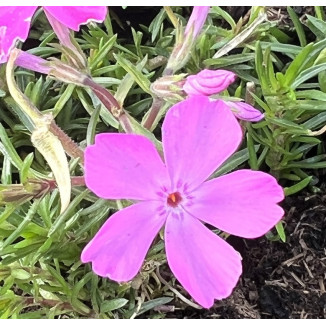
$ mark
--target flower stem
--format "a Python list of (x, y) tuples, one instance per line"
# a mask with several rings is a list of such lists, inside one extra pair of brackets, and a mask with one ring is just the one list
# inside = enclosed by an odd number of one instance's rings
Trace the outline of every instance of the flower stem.
[(106, 89), (95, 82), (90, 78), (86, 78), (83, 82), (84, 85), (90, 87), (92, 90), (101, 101), (107, 109), (111, 112), (113, 116), (118, 118), (121, 113), (122, 113), (122, 109), (117, 101), (111, 93)]
[(155, 122), (156, 118), (158, 115), (162, 106), (163, 106), (163, 98), (153, 97), (153, 101), (152, 105), (150, 109), (147, 117), (143, 124), (143, 125), (146, 129), (151, 130), (154, 122)]
[(60, 140), (65, 151), (70, 157), (75, 158), (79, 158), (81, 166), (82, 165), (84, 164), (84, 153), (82, 149), (61, 129), (55, 122), (53, 119), (50, 125), (50, 131)]
[[(76, 187), (85, 186), (85, 180), (84, 176), (71, 176), (71, 183), (72, 187)], [(48, 191), (49, 191), (53, 190), (57, 188), (57, 184), (56, 184), (55, 180), (47, 180), (49, 187)]]
[(115, 98), (108, 90), (103, 87), (99, 85), (90, 78), (88, 78), (84, 80), (83, 84), (86, 86), (90, 87), (103, 104), (110, 112), (113, 116), (119, 120), (121, 126), (127, 134), (128, 133), (133, 133), (133, 130), (132, 125), (126, 113)]
[(121, 127), (122, 125), (123, 130), (127, 133), (132, 134), (134, 133), (133, 128), (130, 122), (128, 115), (124, 112), (118, 117)]
[[(22, 93), (18, 87), (14, 79), (14, 73), (13, 73), (15, 61), (22, 51), (14, 48), (11, 52), (7, 65), (6, 74), (8, 87), (11, 95), (20, 107), (23, 113), (31, 124), (34, 130), (38, 129), (44, 125), (45, 121), (45, 117), (34, 105), (27, 96)], [(58, 127), (53, 119), (50, 119), (51, 121), (49, 125), (51, 131), (60, 141), (64, 149), (68, 155), (74, 158), (79, 158), (82, 165), (83, 163), (83, 152), (81, 148), (66, 134)]]

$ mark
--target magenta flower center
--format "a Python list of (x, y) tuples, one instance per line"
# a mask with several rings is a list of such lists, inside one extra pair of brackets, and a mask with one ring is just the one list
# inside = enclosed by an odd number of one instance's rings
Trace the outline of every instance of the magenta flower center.
[(182, 198), (179, 192), (176, 192), (169, 194), (167, 200), (167, 204), (172, 207), (174, 207), (174, 208), (178, 206), (178, 205), (182, 200)]

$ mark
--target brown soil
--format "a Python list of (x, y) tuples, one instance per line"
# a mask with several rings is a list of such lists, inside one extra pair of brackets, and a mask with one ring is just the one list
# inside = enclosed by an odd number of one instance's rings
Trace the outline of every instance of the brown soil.
[(322, 319), (326, 317), (326, 195), (322, 193), (313, 195), (301, 195), (297, 197), (288, 197), (283, 205), (287, 212), (284, 218), (287, 237), (286, 243), (269, 241), (264, 237), (252, 240), (247, 240), (231, 237), (229, 242), (243, 255), (243, 274), (236, 289), (230, 297), (217, 303), (209, 310), (203, 310), (187, 309), (180, 313), (171, 313), (167, 318), (249, 318), (298, 318), (302, 319), (309, 318)]

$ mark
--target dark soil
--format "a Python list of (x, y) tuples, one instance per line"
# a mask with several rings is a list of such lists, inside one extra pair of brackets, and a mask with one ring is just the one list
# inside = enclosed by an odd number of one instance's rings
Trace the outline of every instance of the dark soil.
[(246, 249), (243, 255), (244, 274), (237, 289), (230, 298), (219, 304), (221, 306), (216, 309), (216, 314), (223, 318), (326, 318), (326, 293), (325, 289), (326, 281), (326, 194), (294, 197), (288, 197), (284, 204), (287, 212), (284, 218), (286, 225), (287, 243), (271, 242), (264, 237), (256, 240), (244, 241)]
[(298, 318), (303, 319), (310, 318), (321, 319), (326, 318), (326, 197), (324, 193), (313, 195), (300, 195), (296, 197), (287, 197), (282, 206), (287, 210), (284, 218), (287, 237), (286, 243), (276, 241), (272, 242), (265, 237), (252, 240), (245, 240), (237, 238), (229, 238), (231, 244), (243, 255), (243, 274), (238, 285), (231, 296), (225, 300), (219, 301), (209, 310), (201, 310), (189, 309), (182, 312), (182, 316), (177, 313), (171, 313), (166, 318), (223, 318), (227, 319), (254, 318)]

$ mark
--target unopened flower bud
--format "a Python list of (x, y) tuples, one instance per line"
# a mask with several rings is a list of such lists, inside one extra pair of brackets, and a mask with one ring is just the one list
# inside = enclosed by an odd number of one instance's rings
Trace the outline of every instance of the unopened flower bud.
[(151, 91), (157, 96), (165, 99), (176, 100), (182, 100), (184, 95), (183, 88), (184, 82), (184, 78), (185, 74), (179, 74), (181, 75), (168, 76), (164, 76), (155, 81), (151, 86)]
[(49, 74), (49, 73), (51, 69), (48, 61), (40, 57), (36, 56), (24, 51), (19, 51), (19, 55), (15, 61), (15, 65), (18, 66), (23, 67), (23, 68), (38, 72), (40, 73)]
[(206, 20), (208, 13), (210, 9), (210, 6), (194, 6), (192, 13), (189, 19), (185, 29), (185, 39), (192, 30), (192, 38), (195, 39), (199, 34)]
[(262, 120), (264, 118), (264, 114), (259, 111), (252, 106), (244, 102), (235, 102), (227, 101), (229, 102), (225, 102), (231, 109), (235, 116), (239, 119), (248, 121), (255, 122)]
[(209, 96), (220, 92), (225, 90), (228, 86), (234, 82), (236, 78), (236, 74), (230, 71), (224, 70), (212, 70), (204, 69), (197, 74), (188, 76), (184, 85), (183, 90), (189, 95), (202, 95)]
[(85, 84), (85, 80), (89, 79), (89, 77), (75, 68), (68, 65), (55, 58), (50, 58), (51, 60), (49, 64), (49, 65), (51, 69), (49, 73), (49, 76), (57, 79), (63, 82), (70, 83), (74, 84), (78, 86), (84, 86)]
[(177, 42), (174, 48), (168, 61), (167, 66), (165, 70), (166, 75), (174, 73), (180, 69), (186, 64), (189, 59), (192, 49), (196, 43), (196, 39), (200, 33), (205, 22), (210, 8), (209, 6), (194, 6), (192, 13), (186, 26), (185, 31), (181, 37), (177, 38)]
[(48, 190), (50, 188), (49, 184), (47, 180), (27, 180), (29, 181), (23, 184), (0, 185), (0, 205), (12, 204), (16, 204), (18, 205), (27, 201), (34, 198), (38, 198), (45, 194)]

